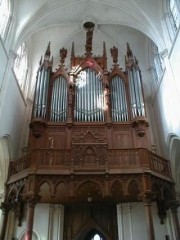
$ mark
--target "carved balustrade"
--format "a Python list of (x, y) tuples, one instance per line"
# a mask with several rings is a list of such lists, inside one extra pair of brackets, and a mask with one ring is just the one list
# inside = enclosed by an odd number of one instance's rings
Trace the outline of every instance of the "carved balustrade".
[(68, 174), (75, 172), (83, 172), (87, 171), (92, 173), (95, 172), (104, 172), (122, 174), (127, 172), (131, 173), (137, 173), (150, 172), (153, 174), (159, 174), (168, 178), (172, 178), (170, 166), (170, 162), (167, 160), (143, 148), (123, 149), (107, 149), (107, 146), (104, 144), (100, 144), (84, 146), (83, 144), (73, 146), (71, 150), (63, 149), (33, 149), (31, 153), (17, 160), (10, 163), (9, 172), (9, 178), (14, 175), (22, 172), (32, 170), (36, 171), (47, 170), (56, 171), (60, 170), (62, 174), (64, 170)]

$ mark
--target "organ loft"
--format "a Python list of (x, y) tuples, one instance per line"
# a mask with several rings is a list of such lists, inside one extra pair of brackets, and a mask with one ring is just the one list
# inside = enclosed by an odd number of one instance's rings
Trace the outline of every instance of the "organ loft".
[[(128, 43), (125, 59), (125, 70), (118, 63), (118, 50), (114, 45), (110, 50), (112, 65), (112, 69), (108, 70), (106, 46), (103, 42), (101, 56), (94, 55), (92, 51), (93, 45), (93, 34), (94, 24), (87, 21), (84, 25), (86, 32), (85, 54), (81, 56), (76, 56), (76, 47), (73, 42), (70, 60), (70, 65), (66, 67), (67, 50), (63, 47), (60, 51), (60, 66), (53, 72), (53, 61), (51, 55), (49, 43), (44, 56), (40, 61), (37, 75), (33, 107), (29, 133), (28, 150), (27, 154), (16, 160), (10, 162), (8, 179), (6, 186), (6, 195), (1, 207), (3, 211), (3, 225), (1, 239), (5, 239), (6, 229), (9, 214), (13, 210), (20, 227), (24, 218), (26, 223), (25, 236), (21, 239), (31, 240), (33, 235), (33, 225), (35, 208), (38, 203), (53, 204), (61, 204), (61, 231), (58, 239), (65, 240), (92, 240), (96, 234), (103, 240), (115, 240), (120, 239), (120, 230), (121, 214), (118, 209), (119, 204), (141, 202), (144, 210), (144, 221), (146, 222), (147, 240), (155, 240), (152, 212), (152, 204), (156, 204), (158, 218), (162, 225), (165, 220), (167, 210), (172, 210), (173, 222), (177, 239), (179, 239), (179, 225), (176, 210), (178, 206), (176, 199), (169, 161), (151, 151), (151, 145), (149, 133), (149, 125), (146, 113), (146, 107), (143, 93), (142, 78), (139, 64)], [(50, 225), (47, 239), (51, 239), (53, 229)]]

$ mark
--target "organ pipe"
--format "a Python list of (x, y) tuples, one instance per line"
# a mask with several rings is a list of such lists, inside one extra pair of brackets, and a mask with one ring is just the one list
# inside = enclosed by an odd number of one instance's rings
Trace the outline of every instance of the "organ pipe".
[(33, 117), (42, 118), (46, 118), (48, 101), (49, 82), (51, 70), (52, 70), (52, 58), (50, 62), (50, 43), (49, 43), (45, 53), (43, 63), (41, 59), (40, 64), (37, 74), (35, 91), (34, 104)]
[[(101, 122), (105, 121), (105, 106), (107, 98), (106, 87), (108, 87), (110, 100), (108, 106), (108, 113), (111, 113), (112, 121), (117, 122), (128, 121), (130, 118), (129, 114), (134, 118), (141, 116), (145, 116), (144, 101), (142, 87), (141, 75), (138, 63), (131, 50), (128, 43), (127, 45), (126, 66), (127, 79), (118, 64), (118, 50), (115, 46), (111, 50), (114, 66), (112, 72), (108, 72), (106, 68), (103, 70), (96, 59), (89, 57), (93, 54), (88, 55), (87, 59), (75, 57), (73, 44), (73, 57), (71, 65), (72, 68), (70, 72), (71, 76), (74, 76), (74, 80), (71, 81), (72, 86), (70, 94), (68, 87), (68, 73), (63, 65), (68, 51), (64, 48), (60, 50), (60, 67), (54, 75), (52, 75), (52, 59), (50, 62), (50, 43), (49, 43), (43, 60), (40, 61), (40, 66), (37, 73), (37, 79), (36, 83), (34, 104), (33, 117), (48, 119), (54, 122), (63, 122), (67, 121), (67, 115), (70, 114), (72, 119), (79, 122)], [(71, 110), (74, 106), (74, 118), (72, 118), (72, 112), (73, 111), (68, 110), (71, 104)], [(103, 58), (103, 66), (106, 66), (106, 58)], [(83, 62), (89, 62), (89, 65), (82, 66)], [(81, 72), (75, 73), (77, 69), (81, 69)], [(69, 97), (71, 93), (71, 103), (69, 103)], [(101, 72), (102, 75), (104, 70), (104, 76), (97, 73)], [(52, 85), (50, 89), (50, 80)], [(108, 76), (114, 76), (109, 78)]]
[(43, 68), (39, 70), (37, 76), (37, 81), (35, 93), (35, 97), (34, 112), (34, 117), (39, 117), (44, 118), (46, 117), (47, 107), (48, 91), (49, 81), (50, 69), (47, 69)]
[(67, 83), (66, 79), (62, 76), (61, 76), (54, 80), (52, 91), (51, 109), (50, 112), (50, 120), (53, 121), (66, 121), (67, 117)]
[(111, 83), (111, 96), (112, 110), (112, 120), (115, 121), (127, 121), (128, 119), (128, 111), (126, 94), (126, 90), (124, 81), (118, 76), (116, 76), (112, 78)]
[(129, 44), (127, 44), (127, 49), (126, 64), (128, 77), (129, 83), (130, 97), (130, 101), (132, 116), (134, 118), (140, 116), (145, 116), (144, 101), (143, 95), (142, 84), (141, 75), (137, 59), (133, 56), (132, 52), (129, 46)]
[(75, 90), (76, 101), (75, 104), (75, 117), (76, 121), (104, 121), (104, 97), (102, 80), (100, 79), (99, 79), (98, 75), (93, 69), (87, 68), (83, 70), (77, 75)]

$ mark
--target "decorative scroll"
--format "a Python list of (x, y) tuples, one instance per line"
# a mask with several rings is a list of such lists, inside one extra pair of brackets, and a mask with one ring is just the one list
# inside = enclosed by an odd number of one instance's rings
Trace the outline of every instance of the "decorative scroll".
[(111, 82), (111, 97), (112, 109), (111, 107), (112, 115), (112, 120), (115, 121), (127, 121), (128, 119), (128, 111), (126, 93), (125, 84), (123, 80), (118, 76), (114, 76)]
[(51, 105), (50, 120), (53, 121), (66, 121), (67, 117), (67, 82), (65, 78), (61, 76), (55, 80), (53, 86), (52, 92)]
[(85, 121), (89, 122), (94, 121), (104, 121), (104, 105), (105, 107), (104, 98), (103, 86), (102, 81), (99, 76), (95, 71), (90, 68), (87, 68), (83, 70), (77, 75), (75, 91), (75, 120), (78, 121)]

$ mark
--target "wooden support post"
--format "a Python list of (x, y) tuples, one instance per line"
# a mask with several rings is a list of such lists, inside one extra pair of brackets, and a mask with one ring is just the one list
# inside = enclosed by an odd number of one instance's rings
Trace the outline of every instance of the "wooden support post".
[(154, 229), (152, 216), (151, 207), (152, 194), (151, 191), (146, 191), (145, 195), (144, 196), (144, 203), (146, 215), (147, 228), (148, 234), (148, 240), (155, 240)]
[(30, 194), (31, 195), (26, 195), (27, 205), (27, 216), (26, 227), (25, 240), (31, 240), (32, 238), (33, 229), (34, 215), (35, 206), (39, 198), (39, 196), (38, 195)]

